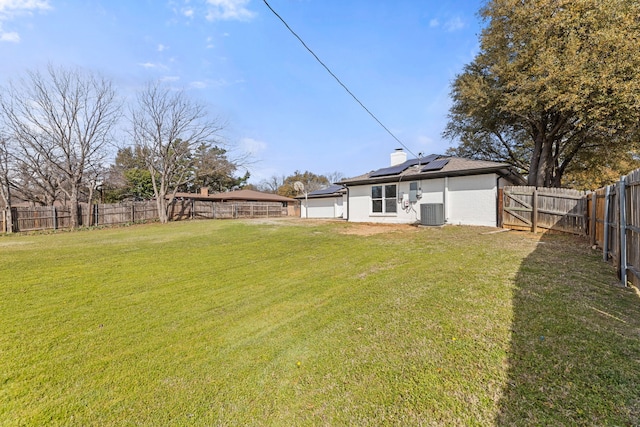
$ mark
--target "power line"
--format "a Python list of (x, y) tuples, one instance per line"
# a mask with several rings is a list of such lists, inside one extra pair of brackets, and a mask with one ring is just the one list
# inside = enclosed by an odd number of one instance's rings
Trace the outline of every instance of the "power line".
[(417, 158), (418, 157), (383, 124), (349, 89), (328, 67), (287, 23), (270, 5), (266, 0), (262, 0), (269, 9), (285, 26), (299, 41), (304, 47), (325, 69), (345, 90), (381, 127), (396, 141), (412, 155)]

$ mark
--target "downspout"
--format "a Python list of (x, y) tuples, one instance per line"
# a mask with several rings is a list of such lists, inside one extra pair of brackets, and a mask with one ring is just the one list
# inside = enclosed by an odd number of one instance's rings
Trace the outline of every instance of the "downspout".
[(347, 186), (346, 185), (347, 196), (347, 200), (346, 219), (347, 223), (349, 220), (349, 214), (351, 202), (350, 201), (349, 187)]

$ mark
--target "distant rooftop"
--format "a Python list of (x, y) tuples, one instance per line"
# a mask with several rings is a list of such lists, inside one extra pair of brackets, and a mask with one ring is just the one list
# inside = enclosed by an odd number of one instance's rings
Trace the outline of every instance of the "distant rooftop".
[(296, 196), (296, 199), (315, 198), (324, 198), (341, 196), (344, 193), (346, 193), (346, 188), (342, 185), (336, 185), (334, 184), (322, 189), (312, 191), (305, 195), (303, 194)]

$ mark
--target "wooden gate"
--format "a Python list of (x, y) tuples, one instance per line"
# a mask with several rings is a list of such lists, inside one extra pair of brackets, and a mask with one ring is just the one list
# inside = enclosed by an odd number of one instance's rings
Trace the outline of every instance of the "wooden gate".
[(551, 230), (581, 235), (587, 234), (587, 202), (584, 192), (569, 189), (547, 188), (541, 188), (522, 186), (510, 186), (503, 189), (502, 206), (502, 226), (506, 228), (530, 231), (534, 232)]

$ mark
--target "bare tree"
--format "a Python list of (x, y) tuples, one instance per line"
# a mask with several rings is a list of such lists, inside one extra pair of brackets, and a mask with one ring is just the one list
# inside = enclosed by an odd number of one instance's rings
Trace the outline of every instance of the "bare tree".
[(344, 174), (340, 172), (336, 171), (333, 172), (324, 174), (325, 178), (326, 177), (330, 184), (336, 183), (340, 181), (345, 178)]
[(13, 165), (15, 169), (14, 184), (15, 189), (14, 194), (17, 199), (27, 201), (36, 205), (45, 206), (52, 206), (55, 201), (59, 199), (60, 191), (60, 184), (62, 180), (60, 172), (46, 160), (46, 157), (32, 150), (27, 149), (22, 150), (20, 146), (14, 148), (18, 150), (13, 159)]
[(216, 141), (217, 136), (224, 126), (216, 119), (209, 118), (204, 106), (188, 98), (183, 90), (175, 91), (158, 83), (150, 83), (138, 94), (137, 103), (131, 113), (131, 132), (134, 142), (143, 154), (145, 164), (151, 174), (154, 193), (160, 221), (164, 223), (168, 222), (168, 208), (180, 187), (195, 179), (193, 152), (200, 146), (208, 147), (213, 143), (221, 145), (220, 141)]
[[(71, 210), (71, 226), (75, 228), (78, 224), (78, 205), (80, 189), (86, 179), (85, 174), (89, 165), (99, 164), (106, 155), (106, 147), (111, 141), (111, 132), (120, 117), (120, 105), (116, 97), (116, 93), (110, 81), (93, 73), (74, 69), (56, 68), (50, 64), (45, 74), (35, 71), (27, 72), (27, 77), (16, 84), (10, 84), (5, 97), (1, 98), (0, 107), (5, 116), (7, 124), (25, 156), (31, 159), (31, 165), (39, 165), (50, 168), (60, 177), (59, 187), (69, 199)], [(41, 159), (36, 162), (32, 159)]]
[(278, 190), (284, 183), (286, 177), (283, 175), (279, 176), (273, 175), (268, 179), (262, 180), (258, 185), (259, 191), (276, 194)]

